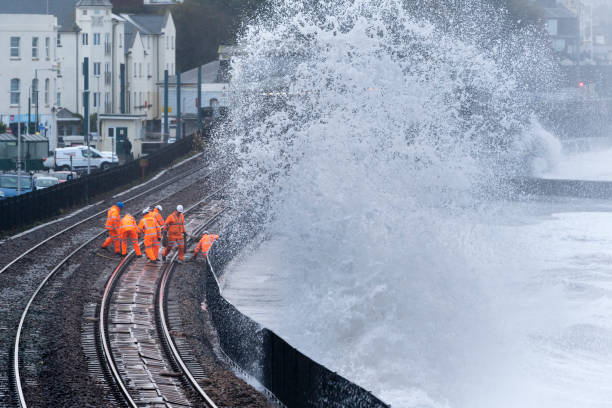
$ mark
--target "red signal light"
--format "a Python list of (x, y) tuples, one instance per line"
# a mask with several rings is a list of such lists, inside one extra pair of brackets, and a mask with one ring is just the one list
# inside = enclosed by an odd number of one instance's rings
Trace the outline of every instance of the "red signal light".
[(581, 82), (578, 83), (579, 88), (583, 88), (585, 85), (585, 83), (581, 81)]

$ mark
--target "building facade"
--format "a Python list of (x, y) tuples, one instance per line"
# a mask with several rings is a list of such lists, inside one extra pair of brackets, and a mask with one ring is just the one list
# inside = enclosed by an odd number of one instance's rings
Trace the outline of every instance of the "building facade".
[[(89, 114), (120, 114), (143, 115), (150, 121), (159, 120), (161, 99), (158, 84), (167, 68), (173, 75), (176, 65), (175, 52), (176, 32), (172, 16), (114, 14), (110, 0), (55, 0), (48, 2), (16, 0), (2, 0), (0, 11), (0, 45), (9, 57), (0, 68), (0, 121), (10, 125), (27, 121), (27, 96), (32, 95), (33, 107), (38, 96), (38, 123), (44, 125), (39, 129), (55, 139), (55, 126), (54, 113), (63, 108), (78, 115), (84, 115), (85, 97), (84, 62), (88, 60), (89, 82)], [(50, 137), (50, 149), (55, 146)], [(21, 116), (16, 115), (21, 108)]]

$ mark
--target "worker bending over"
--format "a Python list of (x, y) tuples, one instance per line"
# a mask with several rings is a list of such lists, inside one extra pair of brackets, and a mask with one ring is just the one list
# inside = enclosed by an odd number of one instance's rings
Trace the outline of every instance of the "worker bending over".
[(108, 251), (108, 247), (112, 242), (116, 254), (120, 254), (121, 225), (121, 221), (120, 212), (123, 207), (123, 202), (118, 202), (110, 208), (107, 213), (107, 219), (105, 227), (108, 231), (108, 237), (102, 245), (102, 248)]
[(200, 250), (206, 260), (208, 252), (212, 245), (215, 240), (219, 239), (219, 236), (214, 234), (210, 234), (206, 230), (197, 245), (194, 251), (193, 257), (190, 259), (195, 260)]
[(155, 215), (151, 208), (146, 208), (143, 212), (144, 217), (139, 221), (138, 228), (142, 234), (143, 232), (144, 238), (145, 252), (150, 261), (154, 262), (158, 261), (158, 256), (160, 244), (159, 240), (161, 239), (161, 229), (155, 219)]
[(179, 263), (182, 263), (184, 259), (186, 232), (184, 225), (183, 205), (178, 205), (175, 212), (172, 213), (165, 221), (165, 227), (167, 234), (167, 244), (162, 255), (162, 259), (165, 261), (167, 256), (174, 246), (178, 246), (179, 259)]
[(137, 256), (140, 257), (142, 256), (141, 250), (138, 242), (139, 234), (139, 230), (135, 220), (133, 216), (128, 213), (122, 218), (121, 223), (121, 243), (122, 255), (126, 256), (127, 252), (127, 239), (129, 238), (135, 251)]

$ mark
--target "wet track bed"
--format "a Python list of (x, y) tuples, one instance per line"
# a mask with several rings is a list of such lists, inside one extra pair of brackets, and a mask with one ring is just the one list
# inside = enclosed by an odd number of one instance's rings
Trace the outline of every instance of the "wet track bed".
[[(86, 350), (92, 339), (86, 332), (95, 317), (91, 317), (90, 305), (96, 303), (105, 280), (119, 262), (119, 258), (98, 250), (102, 239), (97, 239), (73, 257), (68, 264), (61, 269), (32, 305), (31, 312), (25, 322), (21, 343), (22, 357), (21, 366), (24, 391), (33, 406), (113, 406), (113, 398)], [(0, 334), (5, 345), (0, 351), (0, 406), (16, 406), (15, 385), (10, 383), (12, 359), (11, 349), (20, 315), (34, 290), (53, 267), (73, 250), (102, 230), (106, 217), (102, 216), (83, 225), (43, 246), (26, 259), (16, 264), (0, 275), (0, 292), (5, 306), (0, 312)], [(207, 171), (194, 169), (173, 184), (126, 205), (127, 209), (136, 214), (143, 207), (168, 196), (161, 204), (168, 209), (179, 203), (186, 204), (196, 202), (210, 187), (211, 181), (204, 181)], [(137, 190), (122, 199), (141, 191)]]

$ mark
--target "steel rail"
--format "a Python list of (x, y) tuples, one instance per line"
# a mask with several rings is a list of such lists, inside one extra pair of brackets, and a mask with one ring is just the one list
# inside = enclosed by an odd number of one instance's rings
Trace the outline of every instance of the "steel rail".
[[(113, 273), (107, 282), (99, 311), (99, 333), (101, 340), (104, 363), (108, 370), (114, 382), (118, 387), (124, 397), (131, 408), (138, 408), (137, 404), (131, 396), (118, 370), (113, 357), (106, 327), (106, 316), (108, 312), (108, 308), (112, 293), (120, 277), (125, 271), (130, 260), (133, 259), (134, 251), (131, 251), (120, 264)], [(190, 207), (184, 211), (187, 213), (191, 211), (218, 194), (227, 187), (224, 185)], [(209, 408), (217, 408), (214, 405)]]
[[(193, 387), (206, 403), (208, 408), (218, 408), (216, 404), (212, 400), (200, 386), (183, 360), (177, 348), (171, 335), (166, 317), (167, 289), (168, 283), (176, 265), (174, 261), (177, 255), (175, 254), (171, 262), (166, 267), (163, 273), (158, 291), (158, 306), (157, 310), (162, 333), (170, 355), (183, 372), (189, 383)], [(221, 210), (203, 224), (197, 230), (197, 235), (209, 227), (226, 211)]]
[[(14, 380), (17, 391), (19, 404), (21, 408), (27, 408), (27, 404), (21, 383), (21, 375), (19, 365), (20, 355), (19, 350), (19, 346), (25, 320), (32, 304), (42, 289), (55, 274), (77, 253), (103, 235), (108, 231), (103, 230), (77, 248), (64, 258), (56, 266), (45, 278), (39, 285), (29, 300), (21, 316), (16, 335), (13, 352), (13, 360)], [(131, 200), (135, 199), (154, 189), (162, 188), (162, 185), (158, 185), (130, 199)], [(126, 264), (128, 259), (134, 254), (131, 251), (121, 262), (119, 265)], [(71, 228), (95, 217), (105, 212), (103, 211), (72, 226)], [(176, 194), (172, 193), (161, 198), (158, 202), (164, 201)], [(182, 177), (187, 171), (169, 181), (167, 182), (175, 181), (178, 177)], [(50, 239), (55, 237), (69, 230), (65, 230), (51, 237)], [(19, 258), (5, 267), (0, 273), (18, 260)], [(215, 172), (211, 171), (204, 176), (206, 178)], [(37, 245), (33, 249), (39, 248), (41, 244), (48, 241), (49, 239)], [(32, 249), (22, 254), (21, 258), (32, 251)], [(200, 201), (189, 209), (193, 208), (203, 201)], [(199, 181), (195, 181), (192, 185)]]
[[(107, 208), (74, 224), (47, 238), (35, 245), (20, 255), (0, 270), (0, 275), (10, 268), (13, 265), (43, 245), (49, 242), (53, 239), (89, 221), (106, 213), (109, 209)], [(124, 200), (125, 203), (130, 202), (154, 190), (165, 187), (191, 172), (188, 170), (160, 184), (146, 190), (128, 199)], [(204, 176), (206, 178), (214, 172), (214, 170)]]

